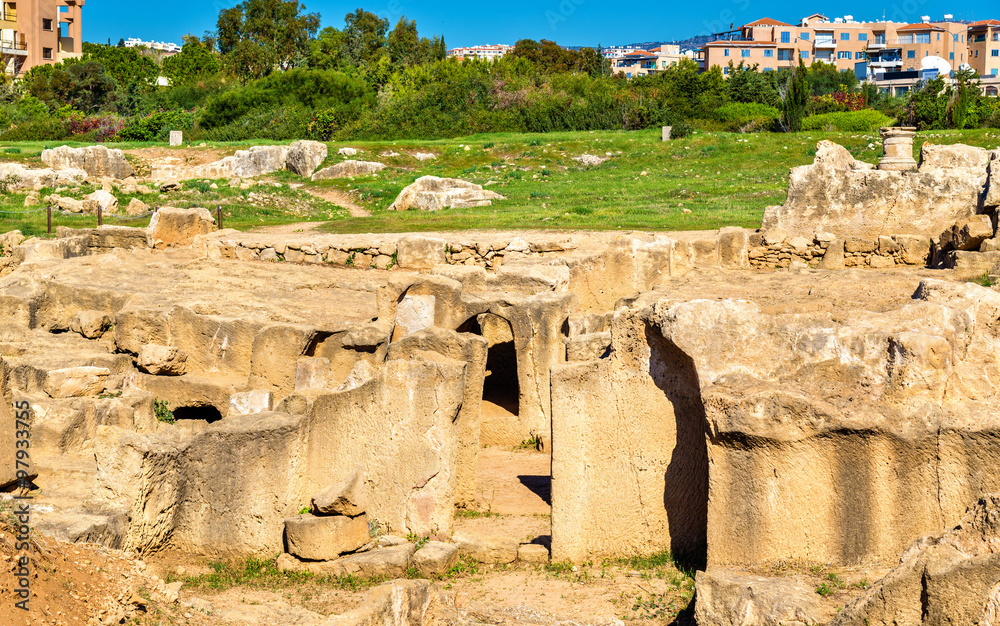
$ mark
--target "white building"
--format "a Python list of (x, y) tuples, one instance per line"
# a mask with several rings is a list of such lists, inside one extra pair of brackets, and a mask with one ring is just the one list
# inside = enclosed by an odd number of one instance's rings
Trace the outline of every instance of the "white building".
[(137, 38), (130, 38), (125, 40), (124, 46), (129, 48), (136, 47), (143, 47), (154, 50), (158, 50), (170, 54), (179, 53), (182, 47), (174, 43), (148, 41), (144, 41)]
[(499, 44), (501, 45), (486, 45), (456, 48), (448, 51), (448, 56), (460, 58), (477, 58), (489, 60), (494, 60), (500, 58), (514, 48), (512, 46)]

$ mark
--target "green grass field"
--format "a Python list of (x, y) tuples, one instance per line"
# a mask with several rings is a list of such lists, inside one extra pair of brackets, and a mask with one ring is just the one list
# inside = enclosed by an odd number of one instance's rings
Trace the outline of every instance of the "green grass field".
[[(697, 133), (687, 138), (662, 143), (659, 131), (484, 135), (437, 141), (360, 142), (333, 144), (326, 165), (348, 159), (376, 160), (389, 166), (378, 175), (313, 183), (285, 171), (270, 178), (286, 185), (240, 192), (224, 186), (212, 191), (206, 183), (190, 183), (186, 192), (162, 198), (156, 194), (137, 197), (151, 205), (224, 207), (225, 226), (242, 229), (299, 221), (327, 221), (323, 229), (339, 233), (484, 229), (621, 229), (676, 230), (714, 229), (725, 226), (758, 227), (765, 206), (784, 203), (789, 167), (811, 163), (818, 140), (826, 139), (845, 145), (855, 157), (875, 164), (881, 156), (881, 140), (876, 133), (830, 133), (768, 134)], [(484, 185), (508, 198), (489, 207), (426, 212), (385, 210), (404, 187), (423, 175), (457, 177)], [(991, 148), (1000, 147), (1000, 133), (992, 130), (918, 132), (915, 149), (917, 157), (921, 143), (962, 143)], [(0, 214), (4, 230), (19, 228), (34, 235), (45, 231), (44, 213), (25, 215)], [(0, 159), (37, 163), (43, 143), (0, 145)], [(309, 190), (319, 193), (335, 190), (349, 195), (353, 202), (371, 212), (371, 217), (350, 217), (345, 209), (309, 194)], [(24, 194), (13, 193), (0, 197), (0, 211), (23, 211)], [(94, 216), (58, 216), (58, 225), (93, 226)], [(420, 162), (407, 155), (381, 157), (387, 152), (434, 152), (438, 159)], [(588, 167), (573, 159), (585, 153), (609, 159), (599, 166)], [(340, 156), (335, 151), (346, 144), (362, 151), (355, 156)], [(119, 148), (147, 147), (154, 144), (107, 144)], [(210, 144), (214, 148), (237, 149), (241, 144)], [(108, 218), (105, 223), (134, 223)], [(123, 207), (132, 196), (119, 197)], [(294, 190), (287, 183), (303, 185)]]

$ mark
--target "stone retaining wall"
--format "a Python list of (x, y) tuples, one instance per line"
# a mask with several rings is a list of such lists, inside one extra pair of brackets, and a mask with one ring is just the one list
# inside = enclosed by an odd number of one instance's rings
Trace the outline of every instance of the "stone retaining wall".
[(836, 269), (845, 267), (874, 268), (890, 268), (898, 265), (909, 266), (927, 266), (930, 259), (932, 242), (930, 238), (916, 235), (900, 235), (880, 236), (874, 239), (851, 237), (842, 240), (830, 234), (818, 233), (810, 240), (805, 237), (786, 237), (780, 232), (750, 234), (748, 255), (750, 267), (758, 269), (771, 268), (785, 268), (797, 263), (828, 269)]

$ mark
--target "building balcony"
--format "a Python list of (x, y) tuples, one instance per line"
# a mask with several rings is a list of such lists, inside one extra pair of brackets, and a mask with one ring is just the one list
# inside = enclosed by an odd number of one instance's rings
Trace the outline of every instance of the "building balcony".
[(27, 46), (25, 41), (12, 41), (0, 40), (0, 54), (8, 55), (27, 56)]
[(815, 42), (815, 47), (818, 49), (831, 49), (836, 48), (837, 42), (832, 39), (821, 39), (817, 38)]
[(867, 46), (868, 50), (879, 50), (884, 49), (886, 46), (885, 40), (881, 42), (875, 41), (873, 42), (869, 42)]
[(903, 61), (900, 57), (896, 59), (872, 59), (869, 64), (873, 67), (878, 68), (889, 68), (894, 67), (901, 66)]

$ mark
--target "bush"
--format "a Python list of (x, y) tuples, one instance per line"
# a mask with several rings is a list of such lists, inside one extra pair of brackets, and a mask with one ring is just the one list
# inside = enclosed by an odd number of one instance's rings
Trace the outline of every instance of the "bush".
[(0, 137), (3, 141), (30, 141), (63, 140), (69, 136), (66, 124), (63, 120), (51, 118), (43, 118), (30, 120), (20, 124), (4, 132)]
[(732, 103), (720, 107), (716, 112), (716, 117), (726, 125), (727, 130), (735, 132), (751, 132), (772, 130), (776, 125), (781, 114), (777, 108), (757, 103)]
[(673, 126), (671, 130), (671, 139), (680, 139), (691, 135), (694, 131), (694, 127), (690, 124), (686, 122), (680, 122)]
[(121, 129), (117, 137), (120, 141), (162, 141), (167, 139), (171, 130), (188, 130), (193, 126), (195, 118), (194, 112), (176, 111), (161, 111), (137, 120)]
[(818, 131), (865, 132), (877, 130), (882, 127), (891, 125), (892, 119), (877, 111), (869, 110), (850, 112), (830, 113), (808, 117), (802, 122), (802, 131)]

